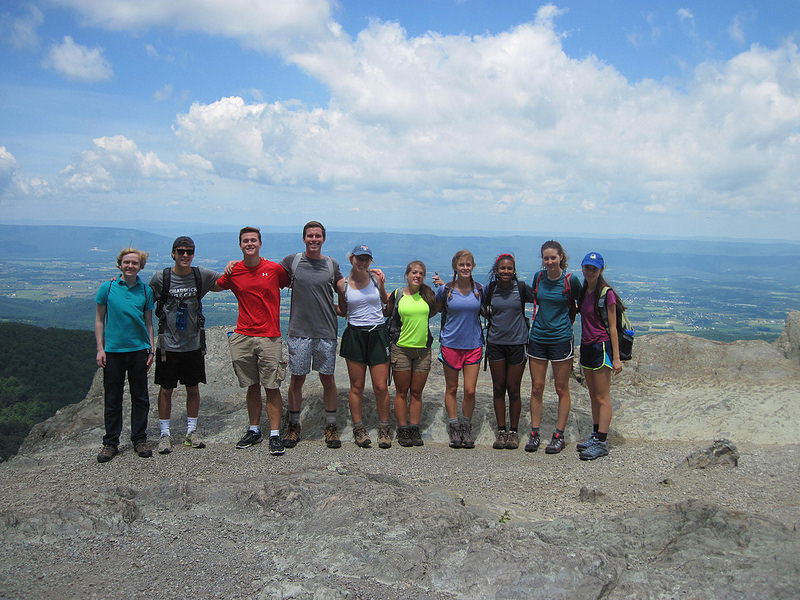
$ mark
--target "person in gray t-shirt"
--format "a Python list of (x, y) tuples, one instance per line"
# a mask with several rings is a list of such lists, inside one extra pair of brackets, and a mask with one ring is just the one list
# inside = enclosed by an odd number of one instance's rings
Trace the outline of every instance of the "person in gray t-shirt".
[[(200, 267), (192, 267), (195, 249), (194, 241), (187, 236), (181, 236), (174, 241), (172, 250), (173, 266), (168, 269), (156, 271), (150, 282), (157, 304), (156, 313), (159, 319), (159, 331), (155, 362), (156, 366), (154, 380), (160, 387), (158, 403), (161, 435), (158, 451), (163, 455), (172, 451), (170, 428), (172, 393), (180, 381), (186, 388), (187, 431), (184, 444), (196, 448), (201, 448), (205, 445), (197, 429), (200, 399), (199, 383), (206, 383), (204, 356), (205, 352), (201, 318), (201, 299), (208, 291), (221, 291), (215, 283), (222, 274)], [(165, 272), (169, 279), (169, 287), (163, 300)]]
[(325, 439), (328, 447), (337, 448), (341, 446), (336, 423), (337, 391), (334, 376), (338, 328), (333, 294), (337, 289), (337, 282), (342, 279), (338, 263), (335, 259), (322, 255), (321, 249), (326, 237), (324, 225), (316, 221), (311, 221), (303, 227), (303, 241), (306, 247), (305, 253), (288, 254), (281, 262), (292, 282), (290, 317), (287, 341), (290, 356), (289, 367), (291, 374), (288, 396), (289, 415), (287, 432), (283, 439), (286, 447), (294, 447), (300, 439), (300, 414), (302, 406), (302, 391), (306, 376), (312, 369), (317, 371), (323, 388), (323, 399), (325, 407)]

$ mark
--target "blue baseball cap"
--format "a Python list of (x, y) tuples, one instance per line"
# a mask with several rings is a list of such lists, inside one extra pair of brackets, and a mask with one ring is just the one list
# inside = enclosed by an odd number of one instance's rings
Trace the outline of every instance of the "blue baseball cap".
[(596, 252), (589, 252), (584, 258), (580, 266), (585, 266), (590, 265), (600, 269), (604, 269), (604, 261), (603, 256)]
[(373, 256), (371, 249), (365, 245), (358, 245), (353, 248), (350, 254), (352, 256), (361, 256), (366, 255), (372, 258)]

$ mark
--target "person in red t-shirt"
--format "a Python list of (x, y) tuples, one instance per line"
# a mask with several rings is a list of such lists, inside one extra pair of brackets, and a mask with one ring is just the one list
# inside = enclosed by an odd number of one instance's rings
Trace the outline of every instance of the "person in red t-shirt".
[(218, 279), (217, 286), (221, 289), (230, 289), (236, 297), (239, 305), (239, 312), (236, 330), (228, 336), (233, 366), (241, 387), (247, 387), (246, 397), (249, 420), (249, 430), (235, 446), (239, 449), (247, 448), (262, 441), (260, 422), (262, 410), (261, 385), (265, 389), (267, 414), (270, 425), (270, 453), (274, 455), (284, 454), (285, 449), (280, 433), (280, 421), (283, 405), (279, 386), (284, 378), (287, 366), (280, 329), (280, 289), (289, 286), (289, 278), (282, 266), (261, 257), (260, 252), (262, 244), (260, 230), (254, 227), (243, 227), (239, 234), (239, 244), (243, 254), (243, 261), (234, 263), (231, 270)]

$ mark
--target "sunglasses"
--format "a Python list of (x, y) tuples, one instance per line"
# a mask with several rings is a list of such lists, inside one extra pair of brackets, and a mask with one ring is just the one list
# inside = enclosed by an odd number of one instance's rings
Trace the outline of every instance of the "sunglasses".
[(175, 251), (178, 255), (185, 255), (183, 254), (190, 256), (194, 255), (195, 251), (194, 249), (177, 248)]

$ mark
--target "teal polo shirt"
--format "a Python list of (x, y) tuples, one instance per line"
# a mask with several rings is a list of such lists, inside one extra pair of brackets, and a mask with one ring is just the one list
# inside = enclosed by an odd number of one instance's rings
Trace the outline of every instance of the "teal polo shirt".
[(144, 315), (145, 311), (152, 311), (154, 307), (154, 291), (137, 276), (137, 283), (130, 288), (125, 282), (121, 275), (117, 280), (106, 282), (101, 285), (96, 296), (96, 304), (106, 305), (106, 321), (104, 335), (106, 352), (131, 352), (150, 348), (150, 338), (145, 324)]

